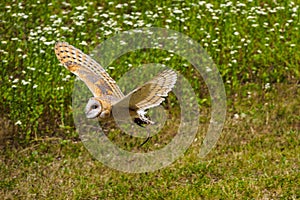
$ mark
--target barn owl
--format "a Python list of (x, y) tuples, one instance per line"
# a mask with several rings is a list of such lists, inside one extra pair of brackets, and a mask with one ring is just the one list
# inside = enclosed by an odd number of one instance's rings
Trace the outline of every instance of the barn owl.
[(128, 111), (134, 122), (139, 125), (150, 124), (154, 123), (145, 115), (148, 109), (158, 106), (162, 103), (174, 86), (177, 79), (177, 73), (170, 69), (167, 69), (163, 71), (149, 81), (145, 83), (128, 94), (124, 95), (116, 83), (102, 67), (96, 61), (73, 46), (65, 42), (57, 42), (55, 45), (55, 53), (59, 61), (71, 72), (77, 76), (85, 83), (94, 96), (89, 99), (85, 109), (86, 117), (90, 119), (96, 118), (105, 119), (112, 118), (112, 112), (115, 108), (118, 113)]

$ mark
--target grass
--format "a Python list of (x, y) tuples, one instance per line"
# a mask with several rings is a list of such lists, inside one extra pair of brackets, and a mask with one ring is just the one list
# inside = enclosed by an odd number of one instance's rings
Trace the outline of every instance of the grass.
[[(0, 55), (2, 59), (0, 71), (0, 142), (1, 146), (0, 161), (0, 199), (144, 199), (299, 199), (300, 195), (297, 182), (300, 182), (299, 163), (300, 120), (299, 71), (300, 60), (299, 37), (299, 7), (296, 2), (248, 1), (244, 4), (227, 1), (220, 3), (215, 2), (155, 1), (132, 1), (120, 4), (111, 1), (54, 3), (32, 2), (20, 3), (12, 1), (0, 3)], [(157, 50), (140, 50), (126, 54), (110, 64), (107, 70), (111, 76), (117, 80), (130, 69), (149, 63), (162, 63), (176, 70), (187, 78), (197, 94), (200, 111), (200, 126), (195, 140), (185, 154), (169, 166), (154, 172), (135, 174), (125, 173), (109, 168), (93, 158), (83, 145), (75, 129), (72, 114), (72, 93), (74, 78), (70, 73), (58, 64), (53, 48), (55, 41), (66, 41), (88, 53), (98, 44), (113, 36), (118, 32), (147, 26), (173, 29), (189, 36), (202, 45), (215, 62), (224, 81), (227, 94), (227, 117), (222, 134), (215, 148), (202, 160), (198, 156), (202, 140), (208, 127), (210, 112), (210, 101), (208, 91), (199, 74), (195, 73), (192, 65), (178, 56), (168, 52)], [(122, 135), (115, 131), (110, 132), (110, 138), (125, 149), (144, 152), (163, 147), (173, 138), (176, 127), (169, 121), (161, 134), (154, 136), (141, 150), (135, 146), (141, 140)], [(174, 118), (179, 115), (179, 107), (173, 95), (163, 106), (172, 108), (167, 111)]]

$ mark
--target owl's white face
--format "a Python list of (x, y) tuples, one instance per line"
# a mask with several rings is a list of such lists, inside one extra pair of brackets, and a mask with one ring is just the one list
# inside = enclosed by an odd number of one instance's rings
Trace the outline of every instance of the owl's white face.
[(92, 119), (98, 117), (101, 113), (102, 112), (102, 108), (101, 103), (97, 100), (93, 98), (90, 98), (85, 108), (85, 112), (86, 116), (88, 119)]

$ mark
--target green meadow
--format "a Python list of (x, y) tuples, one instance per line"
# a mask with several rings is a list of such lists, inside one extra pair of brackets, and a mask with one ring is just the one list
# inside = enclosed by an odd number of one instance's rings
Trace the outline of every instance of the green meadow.
[[(0, 2), (0, 112), (0, 199), (300, 199), (300, 86), (299, 82), (300, 74), (300, 4), (296, 1), (236, 1), (170, 1), (145, 1), (133, 0), (125, 2), (107, 1), (12, 1)], [(226, 93), (226, 119), (221, 135), (214, 148), (203, 159), (198, 156), (210, 122), (212, 102), (208, 88), (200, 73), (187, 61), (174, 53), (158, 49), (142, 49), (127, 53), (108, 65), (105, 70), (118, 82), (126, 72), (148, 63), (158, 63), (168, 66), (187, 79), (196, 96), (200, 114), (197, 135), (185, 153), (168, 166), (152, 172), (130, 173), (116, 170), (105, 165), (93, 157), (83, 144), (74, 122), (74, 108), (72, 104), (75, 76), (60, 64), (54, 52), (54, 46), (57, 41), (65, 41), (88, 54), (98, 45), (125, 31), (149, 27), (158, 27), (179, 32), (191, 38), (203, 47), (218, 69), (223, 81)], [(126, 134), (116, 128), (109, 128), (106, 132), (109, 139), (123, 149), (138, 153), (154, 151), (165, 147), (176, 135), (180, 118), (180, 106), (174, 94), (171, 93), (163, 105), (168, 118), (162, 130), (144, 145), (139, 147), (145, 138), (136, 138)]]

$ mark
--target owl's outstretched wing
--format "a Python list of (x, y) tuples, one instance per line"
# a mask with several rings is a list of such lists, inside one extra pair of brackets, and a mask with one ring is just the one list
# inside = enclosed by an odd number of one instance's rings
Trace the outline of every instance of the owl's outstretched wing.
[(59, 61), (70, 71), (81, 79), (87, 86), (96, 98), (97, 97), (108, 96), (112, 96), (116, 98), (116, 99), (120, 99), (124, 97), (124, 96), (120, 89), (116, 83), (102, 67), (97, 62), (87, 55), (78, 49), (71, 45), (65, 42), (57, 42), (55, 45), (55, 53)]
[(168, 69), (163, 71), (156, 76), (152, 79), (136, 89), (131, 92), (119, 101), (112, 105), (113, 107), (118, 108), (122, 108), (126, 107), (133, 111), (144, 111), (150, 108), (158, 106), (162, 103), (174, 86), (177, 80), (177, 76), (176, 72), (170, 69)]

